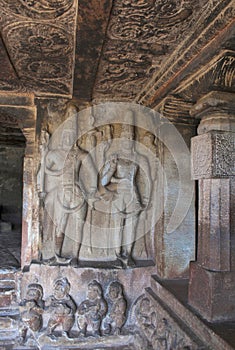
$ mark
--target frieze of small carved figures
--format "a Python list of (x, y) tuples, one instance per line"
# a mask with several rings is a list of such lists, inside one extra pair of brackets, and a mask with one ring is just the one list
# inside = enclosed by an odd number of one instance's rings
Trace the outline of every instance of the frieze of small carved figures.
[(42, 286), (37, 283), (32, 283), (28, 285), (25, 299), (19, 304), (19, 307), (21, 315), (21, 320), (22, 322), (20, 328), (20, 338), (23, 343), (31, 336), (36, 332), (40, 331), (43, 325), (43, 320), (42, 315), (44, 311), (43, 290)]
[(78, 307), (78, 317), (77, 319), (78, 327), (80, 331), (80, 335), (85, 336), (101, 336), (101, 328), (102, 322), (106, 314), (108, 309), (107, 304), (103, 296), (103, 291), (101, 286), (95, 279), (88, 284), (87, 299), (82, 302)]
[(66, 278), (58, 278), (54, 283), (54, 294), (47, 299), (45, 304), (47, 309), (50, 313), (50, 316), (47, 327), (47, 335), (52, 339), (57, 339), (53, 331), (59, 327), (62, 328), (62, 335), (65, 335), (66, 337), (70, 337), (70, 332), (74, 324), (75, 320), (75, 314), (77, 307), (74, 301), (69, 293), (70, 289), (70, 284)]
[[(95, 337), (113, 335), (120, 335), (127, 318), (127, 303), (123, 291), (123, 286), (117, 281), (113, 281), (108, 286), (105, 299), (102, 286), (98, 281), (92, 280), (88, 285), (86, 299), (77, 306), (70, 294), (70, 284), (67, 278), (63, 277), (55, 279), (53, 286), (53, 294), (47, 298), (44, 303), (43, 296), (43, 289), (41, 285), (37, 283), (32, 283), (28, 285), (25, 299), (20, 304), (21, 319), (20, 334), (20, 343), (26, 343), (29, 338), (36, 340), (43, 334), (55, 342), (62, 335), (68, 339), (74, 339), (82, 337)], [(47, 314), (49, 319), (47, 323), (43, 325), (43, 314)], [(71, 334), (72, 327), (78, 327), (79, 334), (76, 336), (76, 331)]]
[(173, 327), (170, 323), (170, 321), (160, 315), (157, 314), (156, 308), (151, 303), (150, 299), (144, 296), (138, 303), (135, 312), (137, 322), (140, 328), (151, 344), (152, 348), (158, 350), (165, 350), (169, 349), (174, 350), (189, 350), (193, 349), (191, 345), (187, 344), (187, 340), (184, 338), (183, 334), (181, 335)]

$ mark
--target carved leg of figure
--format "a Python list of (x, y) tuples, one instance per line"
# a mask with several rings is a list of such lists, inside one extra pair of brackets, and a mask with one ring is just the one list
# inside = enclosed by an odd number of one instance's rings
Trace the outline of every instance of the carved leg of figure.
[(135, 263), (132, 255), (136, 237), (136, 230), (138, 222), (138, 217), (136, 216), (132, 216), (134, 217), (127, 218), (125, 222), (125, 225), (123, 229), (122, 242), (122, 256), (126, 258), (127, 258), (126, 267), (134, 267)]
[(19, 331), (20, 339), (19, 339), (22, 344), (26, 342), (27, 338), (27, 333), (28, 329), (27, 326), (23, 325), (20, 329)]
[(98, 336), (100, 335), (100, 331), (101, 321), (99, 320), (94, 320), (91, 322), (92, 328), (91, 335), (94, 336)]
[(78, 216), (76, 222), (76, 238), (74, 243), (75, 245), (76, 252), (75, 256), (77, 257), (78, 264), (79, 262), (79, 257), (82, 244), (83, 240), (83, 236), (84, 226), (87, 214), (87, 208), (88, 210), (87, 204), (84, 204), (82, 208), (79, 211)]
[(56, 338), (54, 334), (53, 336), (53, 332), (58, 325), (58, 323), (57, 319), (52, 318), (50, 319), (49, 320), (47, 328), (47, 336), (48, 336), (53, 340), (57, 339)]
[(62, 335), (66, 336), (66, 337), (70, 338), (71, 336), (70, 332), (73, 326), (74, 322), (74, 317), (70, 316), (66, 317), (64, 317), (64, 319), (62, 323), (62, 328), (63, 330)]
[(122, 260), (122, 250), (121, 252), (122, 242), (123, 229), (125, 222), (126, 221), (117, 214), (115, 214), (115, 218), (114, 223), (115, 227), (113, 239), (113, 245), (116, 257), (117, 257), (117, 261), (115, 262), (114, 267), (121, 268), (122, 268), (123, 264)]
[(80, 335), (85, 336), (86, 336), (87, 330), (87, 324), (86, 320), (84, 316), (78, 316), (77, 322), (80, 333)]
[(66, 263), (70, 261), (71, 259), (71, 257), (63, 257), (62, 254), (62, 249), (64, 241), (65, 231), (67, 224), (68, 218), (68, 214), (64, 214), (63, 212), (58, 229), (56, 229), (55, 234), (55, 240), (54, 244), (55, 254), (57, 262), (62, 263)]

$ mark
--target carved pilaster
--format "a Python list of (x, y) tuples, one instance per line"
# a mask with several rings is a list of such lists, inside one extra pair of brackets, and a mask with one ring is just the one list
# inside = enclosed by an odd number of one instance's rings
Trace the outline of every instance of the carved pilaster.
[(234, 245), (233, 238), (235, 225), (232, 212), (234, 208), (234, 194), (235, 156), (234, 147), (235, 141), (234, 94), (213, 92), (200, 99), (193, 108), (191, 114), (202, 119), (198, 129), (199, 136), (192, 138), (192, 176), (194, 180), (199, 180), (198, 246), (197, 262), (191, 264), (191, 272), (189, 294), (189, 302), (194, 307), (209, 321), (223, 320), (230, 320), (235, 318), (235, 313), (232, 307), (235, 301), (233, 290), (235, 285)]

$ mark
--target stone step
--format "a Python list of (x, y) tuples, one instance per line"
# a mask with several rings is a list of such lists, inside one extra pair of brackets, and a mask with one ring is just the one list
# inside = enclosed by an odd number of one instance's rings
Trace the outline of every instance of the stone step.
[(153, 303), (155, 302), (164, 309), (166, 320), (168, 317), (176, 320), (179, 325), (186, 333), (188, 332), (196, 338), (200, 340), (204, 345), (203, 349), (218, 350), (230, 350), (235, 349), (213, 329), (213, 325), (207, 323), (194, 312), (187, 304), (187, 293), (185, 293), (185, 288), (184, 281), (162, 281), (156, 276), (152, 276), (151, 283), (151, 288), (147, 288), (146, 291), (152, 297)]
[(19, 315), (19, 308), (17, 304), (13, 305), (12, 304), (10, 308), (6, 307), (0, 308), (0, 317), (10, 317), (14, 319), (18, 317)]
[(16, 276), (17, 270), (15, 269), (11, 269), (5, 268), (7, 269), (0, 269), (0, 281), (6, 280), (10, 281), (14, 281), (16, 280)]
[(14, 290), (15, 290), (16, 286), (16, 282), (13, 280), (6, 279), (4, 280), (0, 280), (0, 293), (3, 292), (8, 292)]

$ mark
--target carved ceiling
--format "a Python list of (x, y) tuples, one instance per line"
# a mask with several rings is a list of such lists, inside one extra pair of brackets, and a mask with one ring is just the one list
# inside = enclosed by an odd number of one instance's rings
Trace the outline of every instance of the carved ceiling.
[[(2, 68), (0, 72), (0, 91), (31, 92), (40, 97), (61, 96), (75, 99), (80, 103), (84, 102), (110, 100), (131, 100), (154, 108), (169, 95), (173, 96), (172, 101), (164, 103), (168, 115), (174, 109), (173, 105), (182, 106), (182, 114), (186, 113), (194, 98), (194, 85), (190, 80), (190, 75), (197, 74), (198, 70), (212, 71), (207, 67), (222, 65), (222, 70), (230, 71), (226, 75), (230, 91), (234, 86), (234, 27), (232, 23), (234, 16), (234, 0), (203, 0), (197, 1), (185, 0), (41, 0), (1, 0), (0, 5), (0, 63)], [(216, 76), (214, 71), (214, 85), (223, 82), (224, 75)], [(214, 60), (223, 50), (227, 52), (226, 57), (219, 56), (217, 64)], [(187, 80), (188, 92), (183, 88)], [(210, 54), (205, 50), (210, 44)]]

